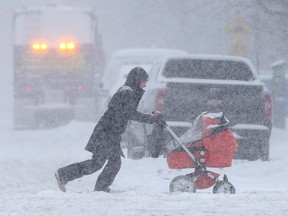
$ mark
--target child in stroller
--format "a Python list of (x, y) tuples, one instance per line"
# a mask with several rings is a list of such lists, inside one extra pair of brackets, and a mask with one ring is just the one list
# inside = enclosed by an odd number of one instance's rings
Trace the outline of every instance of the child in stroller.
[(174, 139), (165, 146), (164, 150), (168, 165), (172, 169), (195, 168), (195, 171), (189, 174), (175, 177), (170, 184), (170, 192), (196, 192), (196, 189), (203, 189), (208, 188), (214, 185), (213, 189), (213, 193), (228, 193), (235, 194), (235, 187), (229, 182), (226, 174), (221, 181), (217, 178), (221, 175), (207, 170), (207, 167), (217, 167), (219, 168), (230, 167), (232, 162), (233, 156), (237, 149), (237, 142), (228, 126), (229, 122), (222, 112), (216, 113), (210, 113), (204, 112), (195, 119), (191, 128), (179, 138), (167, 124), (166, 128)]

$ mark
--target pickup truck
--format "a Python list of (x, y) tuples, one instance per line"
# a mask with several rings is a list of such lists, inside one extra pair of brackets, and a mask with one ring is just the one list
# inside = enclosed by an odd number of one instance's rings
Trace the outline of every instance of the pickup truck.
[[(223, 112), (230, 122), (230, 126), (238, 143), (238, 149), (234, 157), (235, 159), (262, 160), (269, 160), (269, 141), (271, 133), (272, 123), (272, 111), (271, 96), (265, 85), (259, 78), (251, 62), (247, 58), (219, 55), (196, 55), (189, 54), (181, 55), (167, 56), (158, 61), (152, 68), (149, 73), (149, 80), (145, 94), (139, 106), (139, 110), (146, 112), (160, 111), (165, 116), (167, 123), (175, 132), (179, 136), (186, 132), (192, 124), (193, 120), (201, 113), (205, 111), (210, 112)], [(153, 142), (153, 125), (136, 123), (131, 121), (127, 131), (129, 135), (128, 146), (128, 156), (132, 157), (147, 149), (148, 142)]]

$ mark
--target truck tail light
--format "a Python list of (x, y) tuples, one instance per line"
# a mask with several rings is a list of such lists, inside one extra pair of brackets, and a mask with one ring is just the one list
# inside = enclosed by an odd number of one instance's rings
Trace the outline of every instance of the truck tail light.
[(28, 84), (25, 88), (26, 92), (31, 92), (32, 91), (32, 87), (29, 85)]
[(77, 90), (78, 92), (82, 92), (84, 89), (84, 88), (83, 84), (78, 84), (77, 86)]
[(267, 92), (265, 92), (264, 95), (264, 119), (270, 122), (272, 121), (272, 101), (271, 94)]
[(155, 111), (163, 112), (164, 108), (164, 103), (165, 93), (165, 89), (163, 88), (160, 89), (159, 88), (156, 94), (155, 103)]

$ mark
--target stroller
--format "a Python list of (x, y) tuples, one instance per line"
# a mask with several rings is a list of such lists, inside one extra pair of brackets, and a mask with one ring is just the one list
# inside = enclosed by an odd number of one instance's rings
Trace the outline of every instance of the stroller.
[(185, 175), (181, 175), (174, 178), (171, 182), (169, 187), (171, 192), (191, 192), (195, 193), (197, 189), (205, 189), (214, 185), (213, 189), (213, 193), (226, 193), (235, 194), (235, 188), (228, 180), (227, 176), (225, 174), (222, 181), (217, 178), (221, 175), (205, 169), (208, 167), (219, 168), (230, 167), (233, 157), (238, 145), (236, 140), (228, 126), (229, 122), (222, 112), (216, 113), (210, 113), (204, 112), (195, 119), (191, 128), (179, 138), (167, 124), (166, 129), (174, 139), (165, 146), (164, 151), (169, 168), (174, 169), (195, 168), (195, 172)]

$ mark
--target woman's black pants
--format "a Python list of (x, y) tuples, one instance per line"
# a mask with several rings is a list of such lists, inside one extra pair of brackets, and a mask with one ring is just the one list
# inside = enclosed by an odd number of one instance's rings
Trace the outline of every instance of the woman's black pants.
[(101, 191), (107, 189), (113, 182), (116, 176), (120, 169), (121, 165), (121, 159), (120, 152), (115, 150), (109, 151), (105, 148), (101, 148), (93, 154), (92, 159), (77, 163), (72, 164), (59, 169), (58, 171), (61, 179), (64, 183), (68, 183), (68, 182), (86, 175), (92, 174), (101, 169), (107, 160), (107, 164), (105, 166), (103, 170), (98, 177), (96, 183), (94, 190)]

